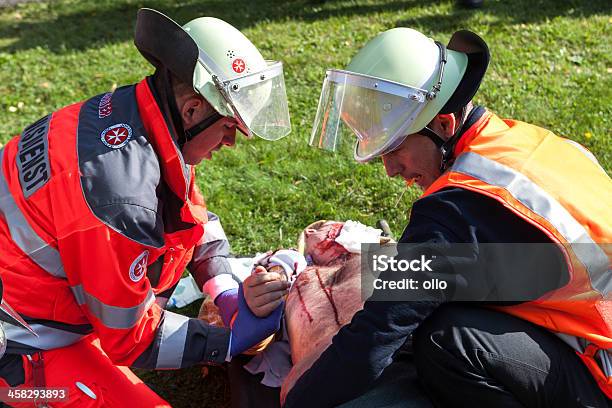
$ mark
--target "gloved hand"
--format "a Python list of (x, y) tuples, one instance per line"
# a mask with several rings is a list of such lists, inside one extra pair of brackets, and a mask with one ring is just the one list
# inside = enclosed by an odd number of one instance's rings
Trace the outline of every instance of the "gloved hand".
[(230, 356), (233, 357), (240, 354), (269, 336), (279, 330), (284, 306), (284, 301), (269, 315), (264, 318), (259, 318), (253, 314), (248, 306), (244, 297), (243, 287), (241, 282), (238, 291), (238, 311), (234, 320), (231, 326), (231, 335)]
[(215, 305), (218, 307), (222, 321), (226, 327), (229, 327), (233, 316), (238, 309), (238, 288), (233, 288), (223, 292), (216, 297), (214, 301)]

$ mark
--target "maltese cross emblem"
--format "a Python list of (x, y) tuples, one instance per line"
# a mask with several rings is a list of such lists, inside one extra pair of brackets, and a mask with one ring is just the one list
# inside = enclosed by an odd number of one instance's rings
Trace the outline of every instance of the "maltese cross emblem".
[(232, 69), (237, 73), (241, 73), (245, 71), (246, 67), (245, 61), (237, 57), (232, 63)]
[(130, 126), (126, 124), (120, 123), (121, 124), (116, 124), (105, 129), (101, 134), (101, 140), (106, 146), (110, 148), (117, 149), (125, 146), (130, 139), (132, 135), (132, 130)]

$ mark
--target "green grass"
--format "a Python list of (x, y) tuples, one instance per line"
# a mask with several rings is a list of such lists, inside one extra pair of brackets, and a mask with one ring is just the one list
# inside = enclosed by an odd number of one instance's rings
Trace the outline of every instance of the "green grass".
[[(131, 43), (136, 11), (141, 5), (161, 9), (181, 23), (200, 15), (218, 16), (237, 26), (256, 44), (267, 58), (283, 60), (294, 131), (288, 138), (275, 143), (239, 140), (235, 149), (223, 151), (198, 168), (199, 181), (211, 209), (220, 215), (236, 253), (252, 253), (273, 247), (293, 245), (300, 229), (318, 218), (353, 219), (372, 224), (382, 217), (388, 220), (394, 233), (399, 234), (407, 222), (411, 203), (419, 194), (417, 190), (406, 190), (401, 181), (387, 179), (380, 161), (366, 166), (353, 162), (349, 145), (343, 146), (342, 154), (332, 155), (306, 147), (325, 67), (343, 68), (357, 49), (378, 32), (397, 26), (410, 26), (445, 42), (456, 29), (468, 28), (480, 33), (489, 43), (493, 60), (476, 100), (501, 115), (534, 123), (580, 142), (593, 151), (609, 174), (612, 169), (611, 127), (612, 99), (612, 13), (609, 1), (487, 0), (485, 8), (475, 11), (457, 9), (453, 1), (391, 0), (309, 2), (305, 1), (143, 1), (65, 0), (0, 9), (0, 141), (4, 142), (34, 120), (52, 110), (123, 84), (135, 82), (152, 70)], [(214, 369), (209, 378), (201, 381), (197, 368), (180, 373), (149, 374), (163, 395), (177, 406), (187, 406), (192, 394), (210, 406), (222, 406), (227, 397), (223, 369)]]

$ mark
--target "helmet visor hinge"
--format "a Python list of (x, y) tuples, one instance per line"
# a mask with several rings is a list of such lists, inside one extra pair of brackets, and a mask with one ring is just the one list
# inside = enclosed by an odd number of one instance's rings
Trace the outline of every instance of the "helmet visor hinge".
[(446, 47), (441, 43), (435, 40), (435, 44), (439, 47), (439, 66), (437, 78), (437, 82), (433, 85), (432, 90), (427, 93), (426, 98), (430, 101), (436, 98), (441, 89), (441, 85), (443, 80), (444, 70), (445, 65), (447, 62), (447, 52)]

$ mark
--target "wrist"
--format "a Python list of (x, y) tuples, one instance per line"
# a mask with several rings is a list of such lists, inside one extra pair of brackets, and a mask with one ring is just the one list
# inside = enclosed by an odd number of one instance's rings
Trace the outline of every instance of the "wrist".
[(225, 326), (228, 327), (233, 316), (238, 310), (238, 289), (233, 288), (223, 292), (216, 297), (214, 303), (218, 307), (220, 315)]

